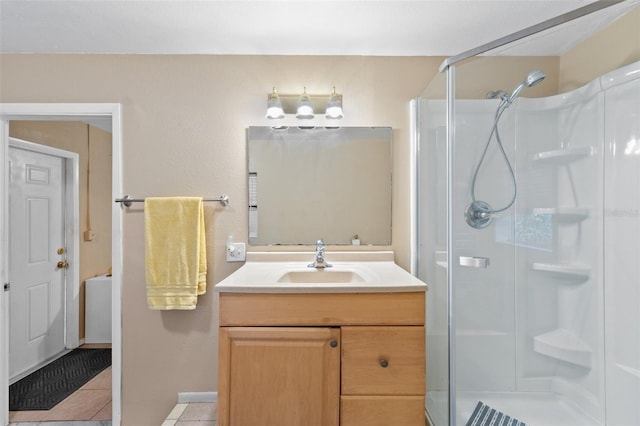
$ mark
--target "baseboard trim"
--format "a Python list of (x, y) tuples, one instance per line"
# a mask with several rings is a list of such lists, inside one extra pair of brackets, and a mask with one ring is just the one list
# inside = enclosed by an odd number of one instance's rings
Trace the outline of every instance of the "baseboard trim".
[(217, 402), (217, 392), (178, 392), (178, 403), (213, 403)]

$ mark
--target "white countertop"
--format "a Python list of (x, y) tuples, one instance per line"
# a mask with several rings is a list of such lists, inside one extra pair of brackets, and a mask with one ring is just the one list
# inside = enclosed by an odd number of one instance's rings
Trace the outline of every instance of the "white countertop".
[[(216, 292), (245, 293), (361, 293), (384, 292), (424, 292), (428, 289), (426, 284), (394, 263), (393, 252), (387, 251), (369, 252), (360, 251), (356, 252), (327, 252), (324, 259), (333, 266), (324, 270), (307, 267), (315, 258), (314, 252), (247, 252), (247, 263), (215, 286)], [(303, 277), (303, 282), (287, 282), (288, 273)], [(336, 281), (352, 279), (347, 282), (332, 282), (333, 277), (340, 277)]]

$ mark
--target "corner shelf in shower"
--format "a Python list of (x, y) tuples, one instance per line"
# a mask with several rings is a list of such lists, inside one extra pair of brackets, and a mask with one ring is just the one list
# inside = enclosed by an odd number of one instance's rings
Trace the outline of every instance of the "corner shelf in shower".
[(531, 266), (531, 270), (550, 274), (551, 275), (560, 278), (566, 279), (583, 280), (589, 278), (591, 274), (591, 269), (589, 266), (580, 264), (556, 263), (542, 263), (534, 262)]
[(585, 147), (579, 147), (556, 150), (541, 152), (534, 155), (533, 154), (532, 161), (539, 164), (565, 164), (575, 160), (591, 156), (593, 153), (593, 148), (589, 146)]
[(534, 351), (541, 354), (576, 365), (589, 368), (591, 367), (591, 357), (592, 351), (590, 347), (571, 331), (564, 329), (557, 329), (550, 332), (539, 335), (534, 337)]
[(533, 208), (533, 216), (550, 215), (558, 222), (561, 223), (576, 223), (581, 221), (585, 219), (589, 216), (589, 209), (585, 208)]

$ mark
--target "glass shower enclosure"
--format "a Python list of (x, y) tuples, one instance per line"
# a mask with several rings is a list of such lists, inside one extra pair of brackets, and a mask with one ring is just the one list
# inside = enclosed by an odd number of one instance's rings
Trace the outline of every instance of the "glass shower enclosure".
[(632, 426), (640, 423), (640, 2), (597, 2), (559, 20), (532, 27), (530, 34), (490, 43), (482, 53), (450, 58), (435, 79), (413, 103), (417, 169), (415, 273), (430, 286), (427, 298), (427, 413), (432, 425), (489, 425), (492, 417), (516, 419), (531, 426)]

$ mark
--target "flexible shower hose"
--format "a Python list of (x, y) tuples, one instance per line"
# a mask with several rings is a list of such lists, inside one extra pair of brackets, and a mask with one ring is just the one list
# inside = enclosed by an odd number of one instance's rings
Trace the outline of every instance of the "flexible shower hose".
[(506, 99), (503, 98), (498, 106), (496, 110), (493, 126), (486, 143), (481, 156), (474, 173), (471, 185), (471, 192), (472, 202), (475, 203), (478, 201), (475, 194), (475, 189), (477, 177), (481, 166), (484, 160), (494, 134), (496, 137), (496, 142), (509, 171), (513, 185), (513, 195), (510, 202), (504, 207), (497, 209), (483, 209), (484, 212), (492, 214), (493, 213), (498, 213), (506, 210), (514, 204), (517, 193), (517, 185), (514, 172), (503, 146), (500, 136), (498, 126), (501, 116), (511, 103)]

